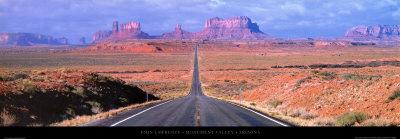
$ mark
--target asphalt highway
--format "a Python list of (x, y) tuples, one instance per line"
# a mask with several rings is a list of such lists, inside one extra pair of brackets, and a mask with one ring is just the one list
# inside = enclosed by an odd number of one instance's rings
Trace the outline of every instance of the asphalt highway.
[(115, 116), (106, 120), (102, 120), (88, 125), (93, 126), (288, 126), (287, 124), (253, 110), (244, 107), (219, 100), (204, 95), (201, 86), (201, 82), (199, 76), (198, 46), (195, 46), (194, 57), (194, 62), (192, 84), (189, 95), (181, 98), (168, 101), (164, 101), (141, 109), (135, 109), (120, 115)]

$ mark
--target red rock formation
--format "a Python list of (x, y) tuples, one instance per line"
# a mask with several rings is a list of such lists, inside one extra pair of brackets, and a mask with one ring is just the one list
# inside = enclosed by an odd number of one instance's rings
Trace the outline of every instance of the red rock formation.
[(92, 37), (92, 39), (94, 42), (98, 42), (106, 39), (110, 37), (112, 33), (111, 31), (98, 31), (94, 33)]
[(178, 40), (185, 39), (192, 39), (194, 34), (193, 33), (182, 30), (181, 25), (179, 24), (177, 24), (174, 31), (175, 32), (165, 33), (162, 35), (162, 38), (167, 39), (174, 39)]
[(129, 23), (119, 25), (117, 21), (113, 21), (113, 26), (111, 31), (99, 31), (94, 34), (93, 37), (94, 42), (100, 42), (106, 40), (111, 40), (134, 39), (147, 39), (152, 38), (173, 39), (208, 39), (212, 40), (217, 39), (227, 39), (225, 40), (233, 39), (231, 40), (240, 39), (269, 39), (270, 37), (262, 32), (259, 28), (257, 24), (252, 22), (251, 19), (245, 16), (239, 16), (228, 19), (224, 19), (216, 17), (208, 20), (206, 22), (203, 30), (199, 32), (194, 33), (182, 30), (181, 25), (177, 25), (174, 31), (172, 32), (162, 34), (162, 36), (149, 36), (148, 34), (141, 31), (140, 24), (139, 22), (127, 22)]
[(27, 33), (1, 33), (0, 36), (0, 45), (13, 45), (26, 46), (38, 44), (60, 45), (63, 45), (68, 44), (68, 39), (64, 37), (60, 38), (54, 38), (51, 36), (43, 35), (39, 34)]
[(140, 24), (139, 22), (127, 22), (129, 23), (119, 25), (117, 21), (115, 21), (113, 22), (112, 31), (99, 31), (93, 34), (93, 41), (95, 42), (99, 42), (107, 40), (115, 40), (134, 39), (146, 39), (151, 37), (148, 34), (141, 31)]
[(399, 40), (400, 42), (400, 25), (377, 25), (373, 26), (358, 26), (350, 28), (346, 33), (345, 36), (347, 38), (355, 40)]
[(314, 42), (314, 46), (317, 48), (333, 48), (348, 47), (349, 45), (349, 43), (348, 42), (340, 41), (325, 41), (319, 40), (321, 41), (316, 41)]
[(251, 19), (245, 16), (239, 16), (228, 19), (222, 19), (217, 17), (213, 18), (210, 19), (206, 21), (204, 28), (201, 32), (196, 33), (195, 38), (206, 39), (263, 39), (268, 38), (268, 35), (264, 34), (263, 32), (259, 30), (259, 28), (257, 24), (252, 22)]

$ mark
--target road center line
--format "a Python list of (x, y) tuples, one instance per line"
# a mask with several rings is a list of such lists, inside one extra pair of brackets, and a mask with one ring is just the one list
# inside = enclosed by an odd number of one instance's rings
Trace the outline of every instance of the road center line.
[(111, 127), (113, 127), (125, 121), (130, 119), (143, 113), (147, 111), (162, 105), (171, 101), (173, 100), (169, 100), (169, 101), (164, 102), (160, 104), (154, 106), (144, 110), (131, 116), (124, 119), (111, 125)]

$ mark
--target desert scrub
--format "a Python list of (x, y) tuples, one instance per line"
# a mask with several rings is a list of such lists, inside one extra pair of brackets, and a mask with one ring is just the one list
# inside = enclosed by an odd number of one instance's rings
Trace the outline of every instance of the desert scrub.
[(126, 83), (124, 81), (117, 79), (107, 76), (105, 76), (93, 73), (91, 73), (87, 75), (85, 79), (85, 82), (91, 84), (107, 83), (108, 82), (117, 82), (122, 84)]
[(13, 115), (8, 111), (4, 108), (3, 108), (2, 112), (0, 114), (0, 125), (3, 126), (9, 126), (16, 122), (16, 119), (14, 115)]
[(302, 119), (307, 119), (305, 120), (313, 119), (318, 116), (315, 115), (310, 113), (306, 110), (304, 108), (300, 108), (298, 109), (293, 110), (291, 114), (288, 116), (294, 117), (298, 117)]
[(369, 80), (378, 79), (382, 78), (382, 76), (374, 75), (361, 75), (346, 73), (348, 74), (345, 74), (341, 75), (342, 78), (346, 80)]
[[(7, 111), (0, 109), (1, 122), (0, 124), (10, 126), (42, 125), (46, 125), (79, 116), (86, 115), (91, 115), (117, 108), (127, 106), (133, 104), (141, 103), (146, 101), (146, 93), (138, 87), (133, 85), (127, 84), (118, 79), (99, 75), (95, 73), (78, 72), (76, 73), (72, 73), (80, 76), (66, 76), (61, 79), (57, 78), (51, 79), (45, 82), (52, 83), (56, 83), (56, 85), (47, 87), (39, 88), (41, 85), (35, 78), (38, 74), (29, 75), (30, 78), (8, 82), (5, 84), (12, 84), (16, 86), (8, 93), (0, 93), (0, 108), (6, 109)], [(47, 76), (61, 75), (59, 71), (54, 72), (46, 72)], [(158, 98), (151, 94), (149, 94), (149, 100), (157, 100)], [(62, 82), (58, 82), (58, 80), (63, 80)], [(74, 80), (71, 82), (67, 81)]]
[(305, 77), (297, 81), (295, 85), (296, 88), (300, 87), (300, 85), (308, 80), (312, 79), (312, 77), (310, 76), (306, 76), (308, 77)]
[(387, 99), (391, 100), (394, 100), (400, 98), (400, 90), (395, 90), (397, 91), (394, 91), (390, 97)]
[(274, 108), (275, 108), (283, 103), (281, 100), (275, 99), (271, 99), (268, 103), (268, 105)]
[(380, 126), (378, 127), (387, 126), (396, 126), (396, 124), (392, 123), (390, 120), (379, 118), (375, 119), (369, 119), (364, 121), (361, 125), (362, 126)]
[(33, 93), (41, 91), (33, 84), (34, 83), (28, 80), (24, 80), (18, 84), (21, 84), (19, 85), (21, 89), (22, 92), (27, 93)]
[(366, 120), (370, 118), (369, 117), (367, 114), (360, 112), (348, 112), (350, 113), (346, 113), (342, 115), (337, 118), (336, 123), (341, 126), (351, 126), (355, 124), (356, 123), (361, 123)]
[(78, 95), (82, 97), (86, 97), (85, 93), (87, 92), (87, 89), (83, 87), (79, 86), (74, 88), (70, 91), (70, 92)]
[(30, 76), (25, 73), (15, 73), (11, 75), (0, 75), (0, 81), (14, 81), (20, 79), (25, 79), (29, 77)]
[(316, 70), (311, 70), (312, 75), (313, 74), (317, 74), (321, 72), (317, 70)]
[(91, 112), (96, 114), (102, 112), (103, 110), (103, 109), (100, 103), (95, 101), (87, 101), (86, 104), (90, 105), (91, 109)]
[(316, 75), (322, 76), (322, 79), (327, 80), (331, 80), (335, 78), (336, 74), (337, 73), (332, 72), (328, 72), (327, 71), (323, 72), (320, 72)]
[(332, 118), (317, 118), (313, 120), (314, 122), (312, 123), (316, 126), (335, 126), (335, 120)]

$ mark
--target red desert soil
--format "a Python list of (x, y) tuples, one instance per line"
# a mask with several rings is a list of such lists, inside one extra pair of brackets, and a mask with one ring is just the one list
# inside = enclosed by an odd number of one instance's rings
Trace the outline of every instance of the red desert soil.
[[(250, 52), (225, 52), (215, 51), (211, 52), (206, 49), (202, 49), (200, 53), (201, 77), (205, 90), (209, 95), (227, 100), (238, 100), (241, 87), (244, 91), (244, 100), (254, 106), (268, 111), (271, 107), (271, 102), (279, 102), (277, 107), (271, 109), (288, 118), (283, 118), (299, 125), (316, 125), (316, 121), (328, 118), (334, 125), (336, 119), (343, 114), (350, 112), (362, 112), (369, 116), (370, 121), (374, 120), (377, 122), (384, 121), (391, 125), (400, 125), (400, 103), (399, 99), (389, 100), (390, 96), (400, 89), (400, 68), (393, 66), (386, 66), (355, 68), (332, 68), (310, 69), (286, 68), (271, 68), (272, 66), (281, 65), (302, 65), (326, 63), (338, 64), (347, 61), (396, 61), (400, 60), (399, 48), (348, 48), (336, 50), (326, 50), (304, 49), (300, 48), (296, 50), (282, 51), (274, 51), (266, 53), (262, 51), (249, 53)], [(299, 121), (297, 116), (289, 116), (300, 111), (310, 116), (303, 118)], [(371, 123), (377, 125), (387, 123)], [(355, 123), (357, 124), (368, 124), (366, 123)]]
[[(400, 121), (399, 99), (389, 99), (399, 88), (400, 72), (398, 67), (389, 65), (373, 67), (351, 68), (324, 68), (310, 69), (288, 68), (272, 68), (277, 66), (323, 64), (339, 64), (350, 61), (356, 62), (375, 61), (393, 61), (400, 60), (400, 49), (396, 47), (380, 48), (365, 46), (342, 46), (342, 42), (334, 43), (316, 43), (325, 46), (316, 48), (314, 44), (307, 42), (298, 42), (238, 41), (234, 42), (230, 41), (200, 41), (200, 76), (206, 93), (211, 96), (233, 101), (239, 100), (238, 93), (243, 89), (245, 102), (254, 107), (268, 113), (272, 111), (273, 115), (299, 125), (312, 126), (337, 125), (338, 117), (348, 112), (360, 112), (368, 115), (369, 120), (354, 125), (399, 125)], [(55, 82), (43, 82), (36, 84), (44, 88), (62, 88), (65, 84), (80, 84), (79, 73), (62, 74), (50, 72), (58, 69), (71, 70), (78, 70), (84, 72), (92, 72), (120, 79), (130, 84), (136, 85), (140, 88), (162, 99), (176, 98), (187, 94), (191, 80), (192, 56), (192, 46), (198, 42), (191, 41), (131, 41), (108, 42), (77, 50), (45, 51), (36, 52), (32, 51), (26, 52), (22, 50), (12, 51), (8, 50), (0, 55), (0, 72), (4, 73), (15, 72), (33, 72), (47, 71), (53, 76), (47, 77)], [(19, 89), (17, 84), (0, 84), (0, 89), (7, 90)]]

